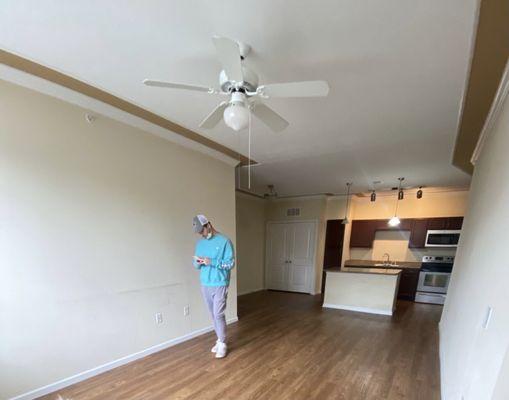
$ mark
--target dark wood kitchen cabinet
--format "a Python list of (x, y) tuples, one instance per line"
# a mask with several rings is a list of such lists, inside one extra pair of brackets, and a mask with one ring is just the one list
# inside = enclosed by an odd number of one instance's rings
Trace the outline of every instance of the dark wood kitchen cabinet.
[(447, 222), (448, 218), (428, 218), (427, 229), (430, 230), (443, 230), (447, 229)]
[(350, 247), (372, 248), (375, 235), (378, 225), (378, 220), (353, 220), (352, 223), (350, 241)]
[(440, 218), (428, 218), (428, 222), (427, 229), (430, 230), (461, 230), (463, 221), (463, 217), (444, 217)]
[(445, 229), (456, 230), (461, 230), (462, 228), (463, 221), (463, 217), (449, 217), (447, 223), (447, 228)]
[(410, 230), (409, 248), (424, 248), (428, 230), (461, 230), (463, 221), (463, 217), (436, 217), (437, 218), (401, 219), (400, 225), (393, 227), (388, 226), (386, 219), (368, 220), (353, 220), (351, 234), (350, 247), (371, 248), (377, 231), (384, 230)]
[(400, 275), (400, 279), (398, 293), (397, 298), (400, 299), (414, 301), (416, 293), (418, 282), (420, 269), (406, 268), (408, 269), (403, 269)]
[(428, 226), (428, 219), (414, 219), (412, 225), (408, 248), (424, 248), (425, 246), (426, 237)]

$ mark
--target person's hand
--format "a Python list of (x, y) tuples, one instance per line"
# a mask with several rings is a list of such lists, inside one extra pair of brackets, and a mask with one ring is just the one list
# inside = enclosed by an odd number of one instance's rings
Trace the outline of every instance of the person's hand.
[(206, 257), (203, 257), (201, 261), (202, 261), (203, 264), (207, 266), (211, 264), (211, 262), (210, 258)]

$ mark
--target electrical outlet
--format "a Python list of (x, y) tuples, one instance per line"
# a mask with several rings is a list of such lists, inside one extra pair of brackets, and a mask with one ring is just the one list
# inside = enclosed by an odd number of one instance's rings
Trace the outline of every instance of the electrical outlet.
[(162, 324), (163, 322), (163, 316), (161, 312), (159, 312), (155, 314), (155, 318), (156, 324)]
[(188, 316), (190, 312), (189, 306), (188, 305), (184, 307), (184, 316)]

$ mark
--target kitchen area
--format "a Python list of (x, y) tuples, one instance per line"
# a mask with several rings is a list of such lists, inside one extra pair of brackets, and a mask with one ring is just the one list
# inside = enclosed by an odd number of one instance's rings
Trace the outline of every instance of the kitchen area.
[[(340, 232), (346, 227), (342, 220), (328, 220), (327, 225), (323, 279), (322, 277), (323, 307), (387, 315), (392, 315), (396, 309), (398, 300), (403, 300), (438, 305), (444, 305), (451, 273), (454, 265), (454, 258), (461, 232), (464, 217), (458, 216), (449, 217), (401, 218), (398, 224), (391, 226), (388, 219), (353, 219), (349, 224), (349, 235)], [(342, 265), (334, 265), (333, 259), (338, 256), (329, 252), (341, 245), (340, 241), (345, 241), (343, 254), (346, 253)]]

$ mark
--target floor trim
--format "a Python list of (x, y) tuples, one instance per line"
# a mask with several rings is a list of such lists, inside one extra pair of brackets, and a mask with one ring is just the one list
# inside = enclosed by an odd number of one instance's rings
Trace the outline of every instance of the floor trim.
[(241, 296), (245, 295), (262, 291), (266, 290), (266, 289), (262, 287), (263, 288), (259, 288), (251, 290), (241, 292), (237, 293), (237, 296)]
[(441, 400), (445, 400), (446, 398), (444, 394), (443, 377), (443, 361), (442, 340), (441, 329), (442, 325), (441, 320), (438, 324), (438, 344), (439, 368), (440, 384), (440, 388)]
[(387, 311), (383, 310), (364, 307), (360, 307), (343, 305), (338, 305), (327, 303), (325, 303), (321, 306), (324, 308), (340, 309), (342, 310), (353, 311), (357, 312), (368, 313), (391, 316), (392, 315), (392, 311)]
[[(160, 351), (212, 331), (214, 327), (210, 326), (205, 328), (191, 332), (190, 333), (161, 343), (140, 351), (82, 372), (72, 376), (33, 390), (9, 399), (10, 400), (31, 400), (51, 393), (105, 372)], [(227, 320), (227, 323), (230, 324), (238, 321), (238, 316)]]

